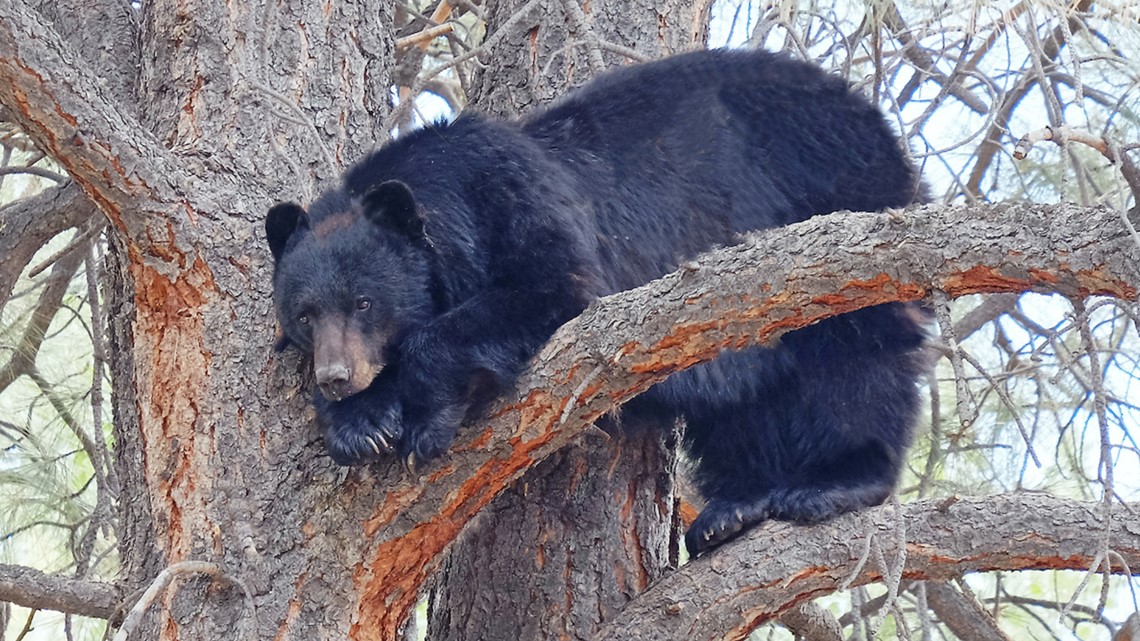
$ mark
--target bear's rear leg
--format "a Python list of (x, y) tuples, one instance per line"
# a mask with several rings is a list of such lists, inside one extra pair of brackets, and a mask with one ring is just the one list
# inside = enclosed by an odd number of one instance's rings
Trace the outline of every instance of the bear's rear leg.
[(800, 524), (818, 523), (855, 510), (881, 504), (889, 496), (893, 486), (892, 482), (884, 480), (882, 482), (850, 487), (804, 487), (772, 490), (754, 499), (736, 500), (717, 498), (711, 499), (686, 533), (686, 546), (692, 557), (701, 554), (731, 539), (753, 526), (770, 519), (790, 521)]

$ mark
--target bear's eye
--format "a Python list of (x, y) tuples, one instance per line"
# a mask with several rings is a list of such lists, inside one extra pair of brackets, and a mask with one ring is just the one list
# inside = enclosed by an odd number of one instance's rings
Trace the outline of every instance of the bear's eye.
[(304, 325), (308, 325), (310, 321), (308, 314), (301, 314), (297, 319), (300, 324)]
[(356, 306), (357, 310), (362, 311), (368, 310), (371, 306), (371, 301), (367, 298), (362, 297), (357, 300)]

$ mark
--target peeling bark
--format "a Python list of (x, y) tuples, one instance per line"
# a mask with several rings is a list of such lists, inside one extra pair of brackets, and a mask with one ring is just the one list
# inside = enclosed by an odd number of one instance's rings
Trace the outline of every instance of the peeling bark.
[(1056, 291), (1069, 295), (1103, 294), (1133, 299), (1140, 284), (1140, 248), (1133, 244), (1115, 211), (1105, 208), (1023, 204), (964, 208), (917, 207), (904, 214), (899, 222), (885, 215), (838, 213), (750, 237), (749, 242), (702, 256), (694, 265), (637, 289), (606, 297), (558, 331), (509, 395), (488, 411), (488, 418), (466, 429), (448, 455), (425, 473), (426, 484), (413, 486), (401, 481), (398, 467), (378, 465), (394, 488), (374, 512), (376, 551), (363, 563), (372, 569), (363, 588), (371, 604), (388, 603), (391, 608), (361, 622), (361, 629), (377, 629), (394, 634), (417, 589), (440, 564), (442, 555), (467, 522), (528, 468), (565, 445), (597, 418), (674, 372), (715, 357), (722, 351), (762, 343), (831, 315), (893, 300), (919, 300), (937, 287), (952, 296), (997, 291)]

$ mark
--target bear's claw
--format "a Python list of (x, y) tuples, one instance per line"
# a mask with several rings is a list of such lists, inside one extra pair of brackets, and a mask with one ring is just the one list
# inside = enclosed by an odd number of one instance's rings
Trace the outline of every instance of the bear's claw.
[(697, 556), (737, 536), (747, 528), (771, 517), (768, 499), (763, 498), (755, 501), (733, 501), (718, 499), (711, 500), (690, 527), (685, 536), (686, 546), (691, 556)]

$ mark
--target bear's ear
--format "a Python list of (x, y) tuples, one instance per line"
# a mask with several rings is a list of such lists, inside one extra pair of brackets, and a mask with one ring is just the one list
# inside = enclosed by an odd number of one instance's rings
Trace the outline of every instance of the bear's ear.
[(269, 246), (275, 262), (279, 261), (291, 236), (298, 230), (308, 226), (308, 218), (304, 209), (296, 203), (279, 203), (269, 210), (265, 223), (266, 234)]
[(278, 353), (282, 352), (292, 345), (292, 341), (287, 337), (282, 329), (278, 326), (275, 331), (274, 351)]
[(413, 240), (425, 239), (424, 221), (417, 208), (415, 198), (408, 186), (400, 181), (391, 180), (382, 183), (365, 194), (362, 200), (363, 210), (366, 217), (375, 224), (402, 234)]

